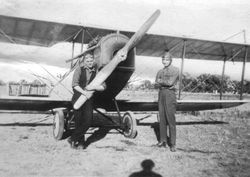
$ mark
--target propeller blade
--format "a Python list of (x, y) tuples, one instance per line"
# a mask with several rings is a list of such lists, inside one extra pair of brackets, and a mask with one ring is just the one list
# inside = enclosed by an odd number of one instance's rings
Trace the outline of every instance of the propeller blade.
[[(140, 41), (145, 34), (154, 23), (159, 16), (160, 14), (160, 10), (156, 10), (150, 17), (140, 28), (131, 38), (122, 49), (119, 50), (122, 51), (126, 53), (132, 48), (136, 46)], [(117, 66), (122, 60), (116, 55), (115, 55), (111, 61), (100, 70), (96, 76), (89, 85), (91, 88), (91, 86), (100, 85), (106, 80)], [(73, 106), (73, 108), (77, 110), (93, 95), (94, 91), (87, 91), (86, 95), (81, 95), (78, 99)]]

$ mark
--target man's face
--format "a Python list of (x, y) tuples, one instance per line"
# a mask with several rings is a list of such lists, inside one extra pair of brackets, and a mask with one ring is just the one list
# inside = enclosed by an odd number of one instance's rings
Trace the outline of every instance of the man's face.
[(170, 55), (166, 55), (162, 57), (162, 64), (165, 66), (163, 67), (167, 67), (171, 64), (172, 60)]
[(92, 68), (94, 65), (94, 60), (93, 55), (89, 54), (88, 53), (85, 57), (84, 61), (84, 65), (89, 68)]

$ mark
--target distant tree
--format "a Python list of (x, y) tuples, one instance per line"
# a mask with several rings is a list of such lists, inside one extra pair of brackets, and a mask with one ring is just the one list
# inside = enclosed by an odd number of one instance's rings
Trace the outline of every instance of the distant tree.
[(215, 91), (220, 91), (221, 85), (222, 84), (224, 84), (225, 86), (227, 81), (224, 79), (223, 83), (221, 83), (221, 76), (217, 75), (205, 74), (201, 74), (201, 75), (197, 77), (198, 83), (201, 86), (198, 86), (196, 91), (201, 92), (207, 92), (211, 93)]
[(223, 79), (223, 81), (224, 82), (220, 83), (220, 86), (222, 84), (223, 87), (222, 90), (223, 93), (228, 92), (232, 92), (232, 82), (229, 76), (225, 75)]
[(133, 82), (132, 84), (129, 80), (129, 82), (127, 82), (124, 88), (124, 89), (128, 90), (132, 90), (133, 88)]
[(245, 80), (245, 82), (243, 92), (246, 93), (250, 94), (250, 81)]
[(234, 95), (235, 94), (240, 93), (240, 81), (233, 80), (232, 82), (233, 90)]
[(144, 83), (145, 88), (150, 89), (152, 88), (152, 84), (150, 80), (145, 80)]
[(0, 80), (0, 85), (3, 86), (1, 85), (6, 85), (6, 83), (4, 81)]
[(39, 80), (35, 79), (35, 80), (31, 82), (31, 84), (36, 85), (42, 85), (42, 84)]
[(9, 84), (20, 84), (18, 82), (14, 81), (9, 81)]
[(223, 83), (221, 81), (221, 76), (219, 75), (210, 75), (212, 76), (208, 79), (210, 86), (209, 88), (212, 90), (209, 90), (210, 92), (219, 91), (221, 90), (221, 86), (222, 84), (227, 85), (225, 84), (225, 79), (224, 77)]
[(154, 88), (154, 84), (149, 80), (143, 80), (139, 87), (141, 89), (153, 89)]
[(223, 92), (227, 91), (227, 86), (230, 81), (230, 77), (228, 76), (224, 76), (223, 82), (221, 82), (221, 77), (220, 75), (202, 74), (195, 78), (186, 73), (183, 77), (182, 81), (183, 87), (185, 91), (194, 92), (207, 92), (211, 93), (216, 91), (220, 91), (221, 88), (221, 84), (223, 84)]
[(23, 79), (18, 82), (21, 84), (28, 84), (28, 82), (24, 79)]
[(195, 87), (197, 85), (197, 81), (196, 78), (192, 77), (190, 74), (186, 73), (182, 76), (182, 87), (183, 91), (187, 91), (192, 92), (192, 91)]
[(231, 80), (228, 80), (226, 84), (227, 85), (223, 85), (225, 91), (227, 92), (234, 93), (235, 94), (236, 90), (235, 92), (236, 88), (235, 90), (236, 85), (235, 87), (235, 82)]

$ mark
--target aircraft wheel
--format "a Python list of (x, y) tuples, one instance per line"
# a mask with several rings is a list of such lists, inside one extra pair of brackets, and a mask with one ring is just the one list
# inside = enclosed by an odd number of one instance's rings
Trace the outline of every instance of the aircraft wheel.
[(137, 125), (136, 120), (134, 114), (130, 111), (127, 112), (123, 115), (122, 122), (124, 129), (124, 133), (123, 131), (124, 136), (128, 138), (132, 138), (132, 139), (136, 137), (137, 135), (137, 131), (136, 127)]
[(60, 110), (56, 110), (55, 113), (53, 123), (53, 135), (56, 140), (60, 140), (63, 139), (64, 133), (65, 132), (64, 128), (65, 126), (64, 113), (62, 109), (58, 109)]

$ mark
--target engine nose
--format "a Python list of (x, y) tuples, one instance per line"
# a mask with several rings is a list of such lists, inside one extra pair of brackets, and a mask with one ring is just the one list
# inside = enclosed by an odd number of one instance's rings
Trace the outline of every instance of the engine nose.
[[(98, 66), (98, 68), (101, 68), (109, 62), (113, 57), (119, 49), (120, 49), (128, 42), (129, 38), (122, 34), (113, 33), (108, 35), (107, 35), (100, 40), (99, 43), (99, 47), (97, 47), (94, 51), (94, 56)], [(128, 53), (127, 58), (125, 61), (121, 62), (118, 66), (129, 67), (134, 67), (135, 63), (135, 49), (131, 49)]]
[[(125, 86), (133, 73), (135, 69), (135, 50), (133, 47), (128, 53), (126, 60), (125, 60), (119, 64), (109, 77), (108, 77), (106, 81), (107, 89), (103, 92), (98, 93), (96, 94), (97, 98), (97, 100), (105, 100), (114, 98)], [(98, 47), (94, 50), (94, 54), (95, 60), (99, 69), (101, 68), (110, 62), (115, 54), (120, 49), (126, 44), (129, 39), (129, 38), (124, 35), (115, 33), (106, 36), (101, 39)]]

